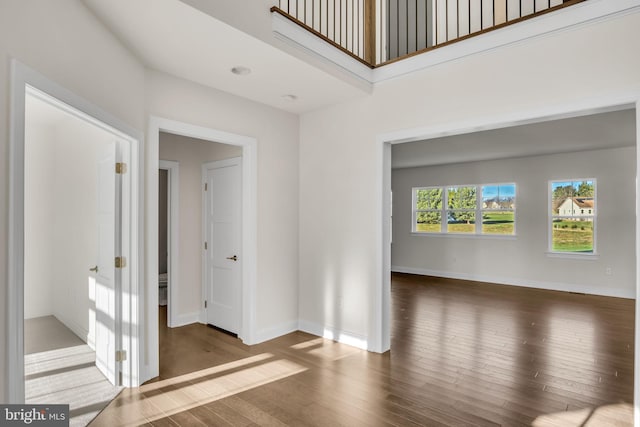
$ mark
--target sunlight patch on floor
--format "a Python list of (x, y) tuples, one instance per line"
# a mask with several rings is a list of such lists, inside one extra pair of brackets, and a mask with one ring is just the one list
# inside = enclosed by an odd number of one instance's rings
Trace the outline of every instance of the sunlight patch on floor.
[(70, 412), (70, 426), (85, 426), (115, 397), (122, 388), (111, 385), (95, 366), (95, 354), (86, 344), (25, 355), (25, 402), (32, 404), (69, 404)]
[(537, 417), (532, 424), (533, 427), (582, 427), (633, 426), (633, 404), (621, 403), (597, 407), (598, 408), (585, 408), (576, 410), (544, 415)]
[(291, 361), (282, 359), (272, 360), (273, 354), (266, 353), (233, 362), (145, 385), (136, 390), (126, 390), (122, 397), (112, 404), (123, 426), (132, 426), (155, 421), (218, 400), (306, 371), (305, 367)]

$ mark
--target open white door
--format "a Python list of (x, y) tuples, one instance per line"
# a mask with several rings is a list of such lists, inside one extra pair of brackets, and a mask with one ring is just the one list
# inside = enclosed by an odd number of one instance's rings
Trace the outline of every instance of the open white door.
[(118, 276), (114, 262), (116, 254), (116, 246), (119, 241), (117, 233), (118, 229), (118, 219), (116, 214), (119, 208), (119, 194), (115, 169), (117, 150), (116, 140), (105, 146), (98, 155), (97, 164), (98, 193), (97, 198), (98, 240), (98, 256), (95, 274), (95, 336), (96, 366), (112, 384), (116, 385), (117, 372), (116, 357), (116, 293)]
[(242, 283), (241, 231), (242, 209), (242, 188), (241, 157), (227, 160), (203, 164), (204, 199), (205, 262), (206, 323), (236, 334), (240, 331)]

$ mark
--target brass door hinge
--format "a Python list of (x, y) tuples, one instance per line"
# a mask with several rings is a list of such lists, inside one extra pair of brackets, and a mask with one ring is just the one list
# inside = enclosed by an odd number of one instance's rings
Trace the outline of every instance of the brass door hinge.
[(127, 171), (127, 167), (126, 163), (121, 163), (119, 162), (115, 164), (115, 168), (116, 174), (125, 174)]
[(208, 245), (207, 242), (204, 242), (204, 249), (207, 250), (208, 249)]
[(204, 191), (208, 191), (208, 183), (205, 183), (204, 187)]
[(127, 355), (126, 350), (119, 350), (121, 351), (116, 351), (116, 362), (122, 362), (127, 360)]
[(204, 307), (206, 310), (207, 306), (207, 302), (205, 299), (204, 303)]
[(115, 268), (122, 268), (126, 267), (126, 258), (124, 257), (115, 257)]

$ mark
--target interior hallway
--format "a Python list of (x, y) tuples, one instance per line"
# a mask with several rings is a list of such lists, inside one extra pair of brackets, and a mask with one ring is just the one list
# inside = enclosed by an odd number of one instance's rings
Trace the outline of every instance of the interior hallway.
[(161, 319), (160, 378), (137, 389), (126, 389), (97, 418), (92, 426), (137, 425), (265, 425), (326, 426), (417, 425), (440, 426), (463, 425), (490, 426), (500, 425), (519, 426), (632, 426), (634, 301), (394, 273), (392, 283), (392, 352), (375, 354), (300, 332), (248, 348), (238, 340), (200, 324), (167, 330), (165, 319)]

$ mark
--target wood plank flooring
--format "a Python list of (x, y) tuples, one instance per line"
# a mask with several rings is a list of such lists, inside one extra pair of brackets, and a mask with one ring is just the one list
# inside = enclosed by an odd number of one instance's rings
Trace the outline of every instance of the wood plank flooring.
[(161, 377), (137, 389), (126, 390), (93, 421), (92, 426), (134, 425), (309, 426), (588, 426), (632, 426), (633, 378), (634, 301), (394, 273), (392, 280), (392, 350), (381, 356), (300, 332), (293, 333), (269, 342), (250, 347), (233, 338), (201, 324), (172, 329), (161, 327)]

